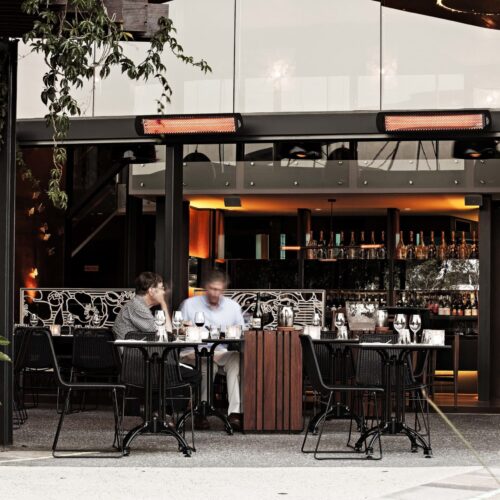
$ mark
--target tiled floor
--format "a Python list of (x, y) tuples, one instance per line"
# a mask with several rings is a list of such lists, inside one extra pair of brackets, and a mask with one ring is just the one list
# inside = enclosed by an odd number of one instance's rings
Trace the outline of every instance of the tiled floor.
[[(358, 460), (315, 461), (312, 456), (299, 453), (303, 434), (237, 434), (228, 437), (217, 420), (212, 420), (212, 430), (196, 432), (196, 451), (191, 458), (183, 457), (172, 438), (167, 436), (142, 437), (133, 443), (130, 456), (118, 459), (95, 459), (79, 457), (54, 460), (50, 454), (50, 447), (57, 422), (54, 410), (30, 410), (29, 420), (15, 433), (15, 446), (0, 453), (0, 498), (69, 498), (71, 490), (73, 498), (168, 498), (241, 499), (294, 498), (437, 498), (441, 499), (500, 498), (500, 485), (437, 415), (432, 415), (433, 458), (427, 459), (420, 453), (410, 453), (410, 442), (404, 437), (387, 437), (383, 438), (384, 458), (380, 461)], [(450, 418), (454, 424), (473, 445), (482, 459), (500, 479), (500, 415), (452, 414)], [(110, 412), (89, 412), (70, 414), (61, 437), (61, 446), (102, 447), (112, 443), (112, 418)], [(325, 438), (340, 446), (345, 442), (347, 421), (335, 421), (330, 424)], [(128, 417), (124, 427), (131, 428), (137, 421)]]

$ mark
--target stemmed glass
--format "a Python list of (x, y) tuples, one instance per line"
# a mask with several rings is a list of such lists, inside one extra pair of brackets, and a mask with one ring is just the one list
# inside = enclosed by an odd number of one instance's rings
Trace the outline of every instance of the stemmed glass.
[(160, 342), (161, 341), (163, 340), (164, 330), (164, 326), (166, 321), (165, 316), (165, 314), (163, 310), (157, 310), (155, 313), (155, 323), (157, 327), (157, 331), (158, 333), (157, 338)]
[(335, 319), (334, 324), (337, 329), (337, 337), (339, 338), (343, 338), (344, 334), (344, 327), (346, 323), (346, 321), (345, 314), (341, 312), (338, 312), (335, 317)]
[(407, 321), (406, 315), (404, 314), (399, 313), (395, 315), (394, 320), (394, 326), (395, 330), (398, 332), (398, 336), (401, 340), (402, 329), (403, 331), (406, 327)]
[(93, 327), (98, 328), (100, 324), (100, 318), (98, 313), (97, 312), (93, 315), (92, 319), (92, 323)]
[(414, 314), (410, 316), (409, 327), (410, 329), (413, 333), (413, 343), (417, 343), (417, 333), (421, 328), (422, 321), (421, 320), (421, 316), (418, 314)]
[(75, 324), (75, 320), (74, 316), (70, 313), (69, 312), (66, 318), (66, 324), (68, 327), (70, 336), (72, 334), (72, 330)]
[(205, 323), (205, 317), (203, 312), (196, 312), (195, 315), (194, 322), (195, 320), (195, 325), (199, 327), (203, 327)]
[(29, 322), (32, 327), (34, 327), (38, 325), (38, 320), (37, 316), (33, 313), (30, 314)]
[(175, 328), (176, 332), (176, 338), (178, 341), (179, 334), (179, 330), (182, 325), (183, 320), (183, 316), (181, 311), (180, 310), (176, 310), (173, 315), (172, 322), (172, 326)]

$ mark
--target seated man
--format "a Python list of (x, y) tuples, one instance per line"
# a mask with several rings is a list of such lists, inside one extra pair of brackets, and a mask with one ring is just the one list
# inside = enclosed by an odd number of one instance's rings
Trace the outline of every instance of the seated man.
[[(209, 328), (211, 326), (221, 327), (223, 331), (227, 326), (240, 325), (243, 329), (244, 321), (241, 309), (238, 303), (233, 300), (223, 296), (227, 283), (227, 279), (224, 273), (214, 270), (207, 277), (204, 284), (205, 294), (189, 298), (182, 303), (181, 308), (184, 320), (194, 323), (196, 312), (203, 312), (205, 317), (205, 326)], [(214, 377), (217, 371), (217, 367), (222, 367), (227, 376), (228, 400), (229, 400), (228, 417), (229, 422), (236, 430), (241, 427), (240, 371), (240, 357), (239, 352), (227, 350), (226, 346), (218, 345), (214, 354)], [(206, 400), (207, 390), (206, 370), (202, 369), (201, 397)], [(181, 360), (191, 362), (194, 358), (194, 352), (187, 351), (181, 353)], [(197, 420), (197, 427), (207, 429), (209, 425), (207, 419)]]
[[(151, 308), (158, 306), (165, 312), (165, 328), (167, 332), (172, 333), (172, 326), (166, 300), (166, 295), (169, 290), (164, 287), (163, 279), (159, 274), (151, 272), (143, 272), (135, 279), (135, 297), (126, 303), (117, 316), (113, 325), (113, 331), (118, 339), (124, 339), (128, 332), (156, 332), (157, 326)], [(184, 380), (189, 381), (197, 377), (198, 373), (192, 366), (181, 364), (180, 369), (181, 375)]]

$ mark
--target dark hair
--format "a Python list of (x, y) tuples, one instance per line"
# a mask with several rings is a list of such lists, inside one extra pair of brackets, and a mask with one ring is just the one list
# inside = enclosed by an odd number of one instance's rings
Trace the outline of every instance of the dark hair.
[(215, 282), (220, 282), (224, 283), (224, 285), (226, 288), (229, 282), (227, 275), (223, 272), (216, 269), (213, 269), (208, 272), (205, 277), (203, 282), (203, 286), (205, 287), (209, 284)]
[(158, 286), (162, 282), (166, 288), (162, 276), (156, 273), (152, 272), (142, 272), (135, 280), (135, 293), (138, 295), (145, 295), (150, 288)]

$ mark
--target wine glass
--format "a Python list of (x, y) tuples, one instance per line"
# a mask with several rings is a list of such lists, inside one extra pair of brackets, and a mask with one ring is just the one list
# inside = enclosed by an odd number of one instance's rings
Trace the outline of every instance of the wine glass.
[(157, 336), (156, 336), (158, 341), (162, 341), (163, 340), (164, 332), (164, 326), (166, 321), (165, 316), (165, 314), (163, 310), (157, 310), (155, 313), (155, 320), (154, 320), (157, 327)]
[(75, 324), (75, 320), (74, 316), (70, 313), (69, 312), (66, 318), (66, 325), (68, 326), (69, 330), (69, 334), (72, 334), (72, 330)]
[(410, 316), (409, 327), (410, 329), (413, 333), (413, 343), (417, 343), (417, 333), (420, 329), (422, 324), (421, 317), (419, 314), (414, 314)]
[(344, 327), (346, 322), (345, 315), (344, 313), (340, 312), (338, 312), (335, 317), (335, 319), (334, 324), (337, 329), (338, 333), (337, 332), (338, 337), (343, 331), (343, 327)]
[(406, 315), (404, 314), (399, 313), (395, 315), (394, 320), (394, 328), (398, 333), (400, 337), (401, 335), (402, 330), (406, 328), (407, 320)]
[(100, 324), (100, 317), (98, 313), (96, 311), (92, 318), (92, 323), (93, 327), (98, 328)]
[(315, 326), (321, 326), (321, 319), (319, 313), (314, 313), (312, 321), (312, 325)]
[(196, 326), (201, 327), (203, 327), (205, 323), (205, 316), (203, 312), (196, 312), (195, 315), (194, 321)]
[(38, 320), (37, 316), (33, 313), (30, 314), (29, 322), (30, 326), (34, 327), (38, 325)]
[(176, 331), (176, 339), (178, 339), (179, 335), (179, 330), (182, 325), (183, 320), (183, 316), (181, 311), (180, 310), (176, 310), (173, 315), (172, 322), (172, 324)]

